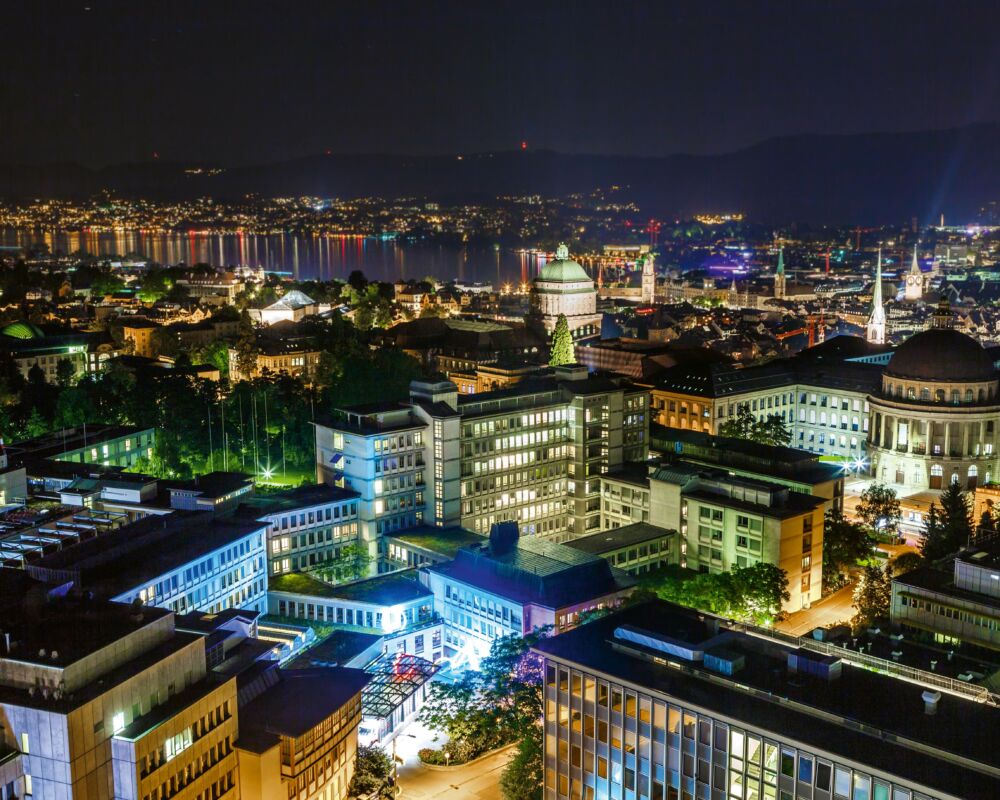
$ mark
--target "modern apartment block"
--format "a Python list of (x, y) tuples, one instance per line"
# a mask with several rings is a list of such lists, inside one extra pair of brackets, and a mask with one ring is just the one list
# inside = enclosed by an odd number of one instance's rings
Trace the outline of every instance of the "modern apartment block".
[(712, 616), (659, 601), (635, 606), (539, 643), (534, 650), (544, 658), (544, 794), (546, 800), (648, 798), (652, 800), (723, 799), (767, 800), (984, 800), (1000, 796), (1000, 758), (989, 735), (1000, 719), (996, 706), (856, 666), (840, 658), (765, 636), (751, 635)]
[(413, 382), (409, 401), (341, 409), (341, 419), (315, 423), (318, 481), (351, 489), (359, 494), (359, 523), (362, 539), (373, 543), (380, 537), (424, 523), (440, 527), (461, 526), (485, 536), (495, 522), (517, 521), (523, 533), (560, 541), (600, 529), (600, 476), (624, 463), (645, 460), (648, 450), (647, 392), (623, 380), (588, 376), (584, 368), (559, 368), (554, 378), (526, 379), (510, 389), (462, 396), (452, 382)]

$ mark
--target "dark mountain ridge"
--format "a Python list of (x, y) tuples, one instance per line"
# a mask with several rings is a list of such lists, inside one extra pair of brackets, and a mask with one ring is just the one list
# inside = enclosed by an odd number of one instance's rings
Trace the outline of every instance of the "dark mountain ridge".
[(475, 200), (514, 194), (560, 195), (613, 185), (628, 186), (627, 195), (641, 205), (644, 214), (667, 217), (713, 212), (742, 211), (756, 221), (781, 223), (795, 220), (830, 224), (870, 224), (890, 222), (936, 222), (943, 211), (950, 222), (972, 221), (984, 203), (1000, 198), (1000, 123), (990, 123), (937, 131), (843, 135), (807, 134), (771, 139), (732, 153), (708, 156), (676, 155), (661, 157), (562, 154), (549, 151), (515, 151), (454, 156), (414, 156), (375, 154), (309, 156), (288, 161), (230, 168), (216, 175), (190, 174), (184, 170), (196, 165), (157, 162), (124, 164), (92, 169), (76, 164), (0, 165), (0, 197), (11, 201), (32, 198), (83, 198), (107, 190), (119, 195), (168, 200), (210, 196), (224, 201), (247, 195), (345, 197), (372, 196)]

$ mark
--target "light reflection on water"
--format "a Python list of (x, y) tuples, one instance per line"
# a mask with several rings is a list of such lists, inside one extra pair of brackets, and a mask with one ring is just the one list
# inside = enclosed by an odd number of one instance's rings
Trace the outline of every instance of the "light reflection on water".
[(369, 237), (329, 236), (301, 234), (185, 233), (146, 233), (137, 231), (95, 232), (12, 229), (0, 229), (0, 245), (13, 248), (45, 243), (52, 252), (71, 254), (79, 251), (96, 256), (139, 255), (163, 265), (205, 263), (217, 266), (247, 265), (290, 274), (298, 279), (346, 279), (353, 270), (360, 269), (371, 280), (419, 279), (430, 274), (438, 278), (491, 283), (497, 286), (528, 281), (536, 275), (545, 257), (530, 252), (476, 245), (461, 246), (422, 242), (406, 243)]

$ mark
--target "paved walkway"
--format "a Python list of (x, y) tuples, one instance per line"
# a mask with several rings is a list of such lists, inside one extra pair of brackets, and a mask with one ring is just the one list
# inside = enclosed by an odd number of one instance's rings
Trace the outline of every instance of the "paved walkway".
[(407, 759), (406, 763), (399, 767), (399, 782), (402, 800), (430, 800), (434, 798), (453, 798), (459, 800), (470, 798), (477, 800), (501, 800), (499, 781), (501, 772), (515, 752), (513, 747), (470, 765), (441, 770), (431, 770), (416, 760)]

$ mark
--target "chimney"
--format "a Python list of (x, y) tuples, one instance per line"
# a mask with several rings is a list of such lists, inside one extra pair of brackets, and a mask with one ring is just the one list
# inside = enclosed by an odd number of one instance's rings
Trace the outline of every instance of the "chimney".
[(922, 693), (922, 698), (924, 702), (924, 713), (929, 716), (936, 715), (938, 704), (942, 696), (940, 692), (927, 690)]

